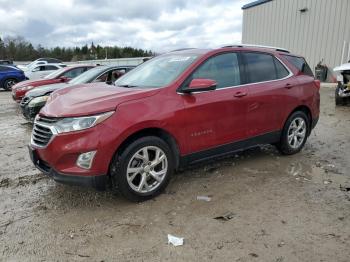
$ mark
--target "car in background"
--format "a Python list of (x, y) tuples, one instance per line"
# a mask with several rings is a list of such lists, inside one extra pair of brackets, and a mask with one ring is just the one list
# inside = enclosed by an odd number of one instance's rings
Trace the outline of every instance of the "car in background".
[(23, 71), (19, 69), (14, 66), (10, 66), (0, 65), (0, 88), (2, 88), (8, 91), (10, 91), (13, 85), (26, 79)]
[(275, 144), (282, 154), (291, 155), (299, 152), (304, 146), (308, 137), (318, 121), (320, 109), (320, 82), (307, 72), (298, 68), (294, 63), (294, 58), (298, 58), (305, 65), (301, 68), (308, 67), (305, 59), (279, 48), (241, 46), (227, 46), (217, 49), (189, 49), (160, 55), (142, 64), (116, 81), (115, 87), (97, 83), (64, 88), (53, 93), (34, 121), (29, 151), (32, 161), (37, 168), (58, 182), (94, 186), (100, 189), (105, 188), (107, 181), (125, 197), (133, 201), (143, 201), (158, 195), (166, 188), (174, 171), (180, 168), (226, 154), (264, 144)]
[(40, 65), (48, 64), (52, 63), (57, 64), (61, 64), (62, 62), (61, 60), (53, 58), (40, 58), (26, 65), (18, 65), (17, 67), (23, 70), (24, 71), (32, 70), (35, 66)]
[(15, 101), (19, 103), (26, 93), (27, 92), (32, 89), (40, 86), (68, 82), (73, 78), (77, 76), (94, 67), (94, 65), (72, 65), (55, 71), (43, 78), (38, 80), (28, 80), (17, 84), (12, 87), (12, 96)]
[(11, 60), (0, 60), (0, 65), (13, 65), (13, 61)]
[(48, 75), (57, 70), (67, 66), (68, 65), (62, 64), (46, 64), (44, 65), (38, 65), (34, 67), (34, 68), (30, 70), (24, 71), (27, 78), (31, 80), (39, 79), (44, 77)]
[(346, 105), (350, 100), (350, 60), (349, 63), (346, 63), (336, 67), (332, 70), (338, 74), (337, 79), (338, 84), (335, 90), (335, 103), (337, 106), (340, 105)]
[(39, 112), (40, 110), (45, 104), (49, 96), (53, 91), (75, 85), (100, 82), (104, 82), (107, 84), (112, 84), (121, 76), (128, 72), (134, 68), (134, 66), (99, 66), (94, 68), (67, 82), (60, 83), (42, 86), (29, 91), (23, 98), (20, 103), (23, 115), (28, 121), (33, 121), (35, 117)]

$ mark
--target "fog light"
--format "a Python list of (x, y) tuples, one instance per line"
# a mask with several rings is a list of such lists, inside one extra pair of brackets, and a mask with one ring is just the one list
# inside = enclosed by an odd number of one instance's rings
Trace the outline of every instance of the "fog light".
[(76, 163), (77, 165), (78, 166), (85, 169), (90, 169), (92, 164), (92, 162), (96, 153), (96, 151), (91, 151), (89, 152), (88, 152), (80, 154), (78, 158)]

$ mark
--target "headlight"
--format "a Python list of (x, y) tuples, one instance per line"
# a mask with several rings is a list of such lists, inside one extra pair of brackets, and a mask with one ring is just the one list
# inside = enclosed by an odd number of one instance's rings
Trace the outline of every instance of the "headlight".
[(25, 91), (26, 90), (30, 90), (34, 88), (34, 86), (26, 86), (22, 88), (21, 89)]
[(107, 112), (102, 114), (91, 116), (82, 117), (66, 118), (60, 120), (54, 124), (54, 127), (57, 133), (63, 133), (82, 130), (90, 128), (102, 122), (111, 116), (114, 112), (115, 111), (110, 111), (112, 112)]
[(31, 100), (28, 105), (30, 107), (34, 107), (38, 104), (46, 102), (49, 97), (48, 94), (47, 96), (43, 96), (37, 97)]

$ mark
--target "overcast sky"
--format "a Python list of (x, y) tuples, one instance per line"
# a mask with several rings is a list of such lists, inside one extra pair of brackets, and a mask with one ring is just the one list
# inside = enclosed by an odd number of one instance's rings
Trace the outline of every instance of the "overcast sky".
[(241, 39), (242, 15), (241, 7), (252, 0), (145, 0), (139, 1), (133, 0), (5, 0), (0, 0), (0, 35), (19, 35), (24, 37), (35, 45), (41, 44), (48, 47), (57, 46), (71, 46), (89, 44), (93, 41), (95, 44), (108, 45), (131, 46), (160, 52), (183, 47), (214, 47), (230, 43), (239, 43)]

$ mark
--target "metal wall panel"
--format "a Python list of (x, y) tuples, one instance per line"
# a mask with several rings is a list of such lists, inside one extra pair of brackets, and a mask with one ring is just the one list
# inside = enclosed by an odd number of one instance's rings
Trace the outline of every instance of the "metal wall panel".
[[(314, 68), (319, 61), (323, 60), (330, 67), (334, 67), (347, 61), (350, 48), (350, 0), (275, 0), (243, 10), (242, 44), (253, 44), (268, 45), (286, 48), (294, 53), (302, 55), (306, 58), (311, 67)], [(346, 49), (342, 62), (342, 57), (344, 41), (346, 42)], [(308, 11), (303, 13), (298, 10), (306, 7)]]

